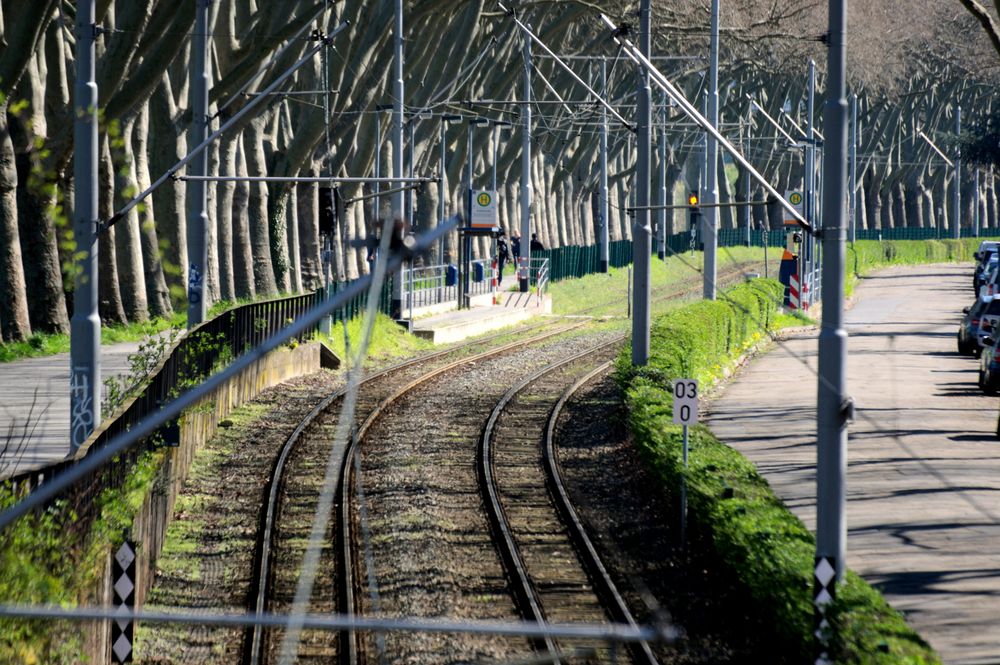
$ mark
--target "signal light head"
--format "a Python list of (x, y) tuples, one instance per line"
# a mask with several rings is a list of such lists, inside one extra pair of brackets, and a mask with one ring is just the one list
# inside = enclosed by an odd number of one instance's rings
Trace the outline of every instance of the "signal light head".
[(697, 193), (691, 192), (688, 198), (688, 202), (690, 206), (697, 206), (699, 203), (699, 198)]

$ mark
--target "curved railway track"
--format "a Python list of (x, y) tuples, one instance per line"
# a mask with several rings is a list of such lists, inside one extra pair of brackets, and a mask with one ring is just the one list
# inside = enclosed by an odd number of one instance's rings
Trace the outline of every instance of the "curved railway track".
[[(482, 432), (477, 458), (477, 470), (490, 527), (514, 593), (519, 612), (525, 619), (542, 623), (578, 621), (636, 623), (584, 529), (563, 486), (553, 443), (555, 425), (563, 405), (578, 388), (611, 366), (603, 357), (614, 353), (623, 336), (533, 372), (510, 389), (495, 406)], [(535, 647), (548, 652), (548, 662), (560, 662), (560, 658), (584, 656), (591, 662), (615, 662), (615, 652), (594, 644), (568, 645), (545, 639)], [(630, 645), (634, 663), (657, 663), (647, 643)]]
[[(355, 595), (360, 583), (354, 575), (357, 564), (355, 521), (351, 516), (352, 460), (361, 441), (378, 418), (396, 400), (414, 388), (463, 365), (513, 351), (585, 325), (562, 326), (548, 332), (436, 365), (439, 361), (508, 335), (525, 333), (551, 325), (542, 323), (495, 335), (402, 362), (366, 377), (359, 387), (353, 435), (338, 461), (337, 500), (330, 527), (332, 547), (325, 547), (322, 560), (323, 569), (313, 600), (313, 611), (334, 611), (351, 615), (359, 603)], [(333, 453), (328, 444), (345, 390), (341, 389), (325, 397), (298, 425), (281, 448), (265, 492), (268, 502), (261, 515), (260, 536), (255, 562), (250, 609), (260, 612), (275, 611), (275, 603), (290, 603), (295, 574), (289, 575), (302, 544), (282, 553), (281, 541), (303, 540), (303, 529), (280, 524), (279, 515), (297, 515), (301, 525), (315, 507), (315, 490), (322, 485), (323, 464), (315, 462)], [(580, 553), (584, 573), (593, 580), (594, 590), (607, 610), (606, 617), (619, 622), (634, 623), (581, 526), (561, 486), (551, 448), (551, 424), (546, 451), (546, 484), (553, 500), (552, 507), (562, 517), (574, 549)], [(357, 637), (346, 632), (334, 639), (321, 635), (305, 638), (298, 662), (320, 661), (359, 662)], [(257, 628), (246, 635), (243, 662), (249, 665), (265, 664), (280, 641), (280, 632)], [(597, 353), (591, 350), (538, 371), (510, 390), (489, 420), (488, 428), (496, 426), (496, 417), (518, 392), (552, 374)], [(690, 293), (698, 284), (687, 284), (654, 290), (654, 303), (675, 299)], [(655, 662), (647, 644), (632, 652), (635, 662)], [(740, 266), (724, 272), (719, 281), (737, 279), (747, 266)], [(578, 316), (609, 305), (611, 301), (576, 310)], [(289, 478), (289, 468), (294, 467), (295, 473)]]
[[(267, 504), (263, 511), (254, 569), (251, 610), (260, 612), (273, 610), (274, 597), (289, 599), (295, 580), (281, 580), (301, 546), (280, 560), (286, 567), (275, 565), (281, 540), (295, 540), (304, 537), (303, 529), (288, 528), (278, 514), (309, 515), (316, 503), (317, 490), (323, 483), (324, 459), (331, 453), (329, 439), (337, 416), (336, 409), (346, 392), (345, 387), (324, 398), (299, 424), (283, 445), (266, 489)], [(351, 459), (357, 444), (392, 401), (421, 384), (462, 365), (513, 351), (581, 327), (585, 322), (557, 327), (544, 333), (425, 369), (427, 365), (509, 334), (504, 333), (419, 357), (376, 372), (360, 383), (355, 416), (355, 434), (338, 461), (337, 501), (334, 533), (339, 554), (335, 557), (325, 551), (322, 560), (326, 567), (317, 588), (329, 595), (314, 602), (316, 611), (337, 611), (347, 614), (354, 612), (354, 585), (349, 530), (351, 520), (342, 518), (349, 509)], [(311, 655), (328, 663), (332, 656), (343, 662), (357, 662), (355, 641), (343, 635), (323, 647), (305, 640), (305, 653), (300, 653), (300, 662), (307, 662)], [(242, 662), (254, 665), (267, 662), (269, 653), (280, 640), (280, 632), (257, 628), (248, 633)], [(518, 334), (548, 326), (541, 324), (518, 329)], [(290, 477), (289, 470), (293, 465), (297, 472)]]

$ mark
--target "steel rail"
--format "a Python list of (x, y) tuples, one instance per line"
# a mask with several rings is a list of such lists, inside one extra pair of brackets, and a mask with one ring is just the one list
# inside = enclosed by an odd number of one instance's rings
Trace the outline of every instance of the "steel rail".
[[(300, 422), (283, 444), (270, 475), (266, 489), (267, 505), (263, 515), (251, 579), (256, 581), (256, 590), (252, 609), (258, 615), (265, 615), (272, 590), (270, 586), (272, 552), (275, 548), (275, 521), (284, 484), (287, 461), (307, 428), (337, 400), (343, 398), (347, 390), (345, 386), (333, 391), (312, 409)], [(404, 369), (512, 334), (521, 334), (548, 325), (543, 323), (523, 327), (518, 330), (500, 333), (409, 359), (378, 371), (364, 378), (361, 382), (362, 386)], [(250, 647), (243, 661), (256, 665), (261, 662), (261, 651), (263, 644), (263, 625), (255, 625), (250, 642)]]
[[(353, 546), (351, 532), (351, 474), (354, 468), (350, 463), (361, 441), (375, 422), (388, 408), (391, 404), (415, 388), (443, 374), (463, 365), (496, 356), (583, 327), (588, 322), (579, 322), (524, 340), (520, 340), (471, 356), (456, 360), (419, 377), (399, 388), (381, 401), (369, 414), (347, 447), (343, 458), (339, 492), (340, 504), (337, 509), (340, 517), (336, 547), (339, 557), (340, 568), (338, 601), (340, 613), (346, 616), (354, 616), (357, 605), (354, 591), (353, 558)], [(341, 651), (355, 654), (347, 661), (352, 665), (356, 663), (356, 647), (352, 630), (344, 630), (344, 637), (350, 647)]]
[[(499, 417), (513, 398), (528, 386), (547, 374), (602, 350), (609, 346), (621, 343), (626, 336), (622, 334), (609, 341), (542, 368), (526, 377), (509, 389), (497, 403), (484, 426), (477, 452), (477, 469), (486, 512), (498, 551), (512, 586), (518, 610), (525, 620), (546, 624), (545, 614), (537, 591), (529, 576), (526, 563), (518, 546), (500, 496), (493, 463), (494, 453), (493, 439)], [(539, 641), (549, 653), (552, 663), (559, 663), (559, 651), (551, 637), (546, 636)]]
[[(578, 380), (562, 394), (551, 412), (547, 423), (543, 448), (543, 456), (550, 493), (554, 500), (579, 554), (599, 595), (605, 602), (605, 607), (609, 609), (613, 620), (634, 627), (638, 625), (602, 561), (572, 503), (565, 487), (555, 446), (555, 430), (559, 416), (568, 400), (583, 386), (612, 367), (613, 363), (609, 361), (600, 365)], [(659, 664), (647, 641), (629, 643), (634, 663)]]

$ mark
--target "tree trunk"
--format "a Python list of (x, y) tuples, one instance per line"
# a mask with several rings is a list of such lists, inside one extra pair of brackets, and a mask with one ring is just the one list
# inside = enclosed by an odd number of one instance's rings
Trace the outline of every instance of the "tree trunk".
[[(177, 295), (176, 306), (187, 302), (185, 297), (187, 285), (187, 268), (185, 182), (170, 179), (152, 193), (156, 227), (161, 245), (163, 270), (171, 293)], [(174, 117), (175, 109), (169, 78), (166, 74), (150, 101), (150, 165), (152, 173), (158, 177), (186, 155), (186, 134), (176, 126)]]
[[(128, 323), (119, 289), (116, 252), (116, 227), (112, 227), (100, 234), (99, 245), (99, 311), (102, 322), (106, 325), (124, 325)], [(102, 219), (109, 219), (114, 213), (114, 168), (107, 139), (105, 135), (100, 142), (99, 179), (98, 183), (99, 199), (99, 214)]]
[(3, 342), (21, 341), (31, 335), (18, 226), (17, 185), (17, 175), (13, 145), (9, 134), (6, 102), (0, 102), (0, 330)]
[[(168, 318), (172, 316), (173, 312), (169, 289), (164, 273), (161, 248), (156, 225), (152, 198), (148, 198), (137, 207), (141, 237), (141, 247), (148, 308), (151, 315)], [(150, 186), (150, 177), (148, 155), (149, 109), (148, 105), (143, 108), (138, 117), (134, 134), (133, 151), (138, 188), (143, 191)]]
[[(323, 277), (322, 272), (321, 246), (318, 227), (319, 209), (318, 185), (314, 183), (306, 183), (296, 186), (296, 198), (299, 238), (301, 247), (300, 258), (301, 262), (302, 284), (305, 290), (312, 291), (322, 286)], [(314, 169), (309, 175), (316, 175)]]
[[(254, 282), (257, 293), (264, 296), (270, 296), (277, 293), (277, 285), (272, 265), (271, 240), (269, 229), (268, 200), (268, 189), (265, 183), (250, 183), (249, 192), (248, 211), (253, 263)], [(257, 118), (249, 123), (244, 133), (243, 144), (248, 176), (267, 176), (267, 171), (263, 145), (264, 141), (264, 131), (267, 122), (267, 118)]]
[[(206, 182), (206, 239), (207, 259), (205, 285), (206, 306), (210, 307), (221, 299), (221, 294), (217, 237), (218, 233), (217, 222), (217, 182)], [(208, 149), (208, 174), (219, 174), (220, 147), (218, 141), (214, 141)], [(209, 131), (214, 131), (217, 127), (217, 120), (210, 123)]]
[[(233, 266), (235, 291), (237, 298), (255, 298), (257, 293), (254, 276), (254, 258), (249, 219), (250, 185), (244, 182), (236, 184), (234, 191), (232, 219), (233, 225)], [(242, 176), (248, 175), (246, 152), (243, 146), (243, 135), (236, 139), (236, 157), (237, 175)]]
[(8, 116), (15, 153), (18, 187), (17, 191), (18, 221), (25, 281), (31, 288), (31, 296), (27, 302), (31, 325), (34, 332), (65, 333), (69, 331), (69, 321), (63, 287), (57, 236), (53, 221), (56, 199), (53, 175), (33, 173), (36, 161), (34, 136), (20, 119)]
[[(219, 272), (219, 296), (224, 301), (236, 300), (233, 264), (233, 222), (234, 216), (233, 203), (236, 186), (235, 182), (220, 182), (217, 188), (216, 215), (218, 268)], [(220, 171), (228, 176), (236, 173), (236, 156), (239, 138), (222, 137), (219, 154)]]
[[(120, 290), (126, 317), (133, 322), (147, 321), (148, 317), (147, 291), (143, 269), (138, 210), (133, 208), (126, 217), (115, 224), (115, 233), (117, 266), (120, 283)], [(115, 194), (116, 207), (128, 202), (136, 188), (135, 165), (125, 150), (131, 148), (136, 119), (134, 116), (125, 121), (122, 131), (123, 147), (116, 147), (113, 152), (113, 158), (118, 165), (116, 171)]]

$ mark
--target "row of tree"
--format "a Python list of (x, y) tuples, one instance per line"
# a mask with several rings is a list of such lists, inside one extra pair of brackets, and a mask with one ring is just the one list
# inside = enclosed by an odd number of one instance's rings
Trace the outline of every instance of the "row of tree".
[[(212, 125), (217, 129), (342, 20), (350, 26), (268, 99), (218, 140), (210, 150), (211, 173), (241, 176), (369, 176), (391, 163), (390, 116), (382, 107), (391, 103), (393, 0), (335, 3), (325, 0), (217, 0), (211, 3)], [(34, 331), (66, 332), (73, 249), (66, 219), (71, 219), (75, 4), (68, 0), (0, 1), (0, 327), (4, 341), (24, 339)], [(917, 131), (942, 142), (952, 131), (954, 110), (959, 103), (972, 123), (990, 116), (996, 88), (980, 83), (997, 64), (970, 14), (949, 15), (933, 0), (898, 0), (851, 9), (853, 86), (860, 96), (862, 226), (949, 226), (950, 171)], [(497, 171), (501, 224), (509, 230), (518, 226), (522, 122), (514, 102), (521, 97), (523, 35), (506, 14), (483, 0), (410, 0), (406, 1), (406, 156), (418, 176), (441, 176), (440, 135), (445, 132), (444, 187), (434, 182), (415, 190), (412, 223), (418, 232), (436, 225), (441, 196), (449, 213), (461, 209), (470, 151), (474, 186), (486, 186)], [(188, 64), (195, 0), (100, 0), (97, 76), (102, 121), (99, 183), (102, 221), (166, 171), (188, 151)], [(801, 186), (802, 158), (749, 106), (748, 95), (777, 118), (787, 106), (794, 116), (806, 94), (804, 71), (808, 58), (822, 59), (824, 4), (782, 0), (742, 0), (723, 3), (722, 127), (779, 189)], [(319, 188), (316, 184), (224, 182), (209, 185), (209, 258), (205, 283), (210, 300), (248, 298), (315, 288), (320, 281)], [(536, 50), (532, 136), (533, 228), (546, 246), (595, 243), (599, 108), (560, 64)], [(100, 314), (105, 323), (123, 323), (171, 313), (183, 297), (187, 262), (185, 182), (171, 179), (100, 237)], [(598, 21), (598, 9), (621, 23), (634, 23), (631, 3), (522, 0), (516, 10), (555, 52), (595, 56), (570, 62), (577, 75), (598, 85), (597, 57), (607, 57), (610, 100), (628, 118), (633, 112), (636, 73)], [(695, 100), (703, 92), (708, 20), (702, 1), (654, 2), (654, 50), (684, 59), (662, 61), (662, 68)], [(348, 280), (368, 270), (361, 242), (389, 210), (386, 196), (351, 204), (336, 225), (333, 246), (334, 276)], [(673, 192), (696, 184), (702, 134), (666, 104), (656, 111), (667, 157), (659, 163)], [(611, 238), (629, 238), (628, 202), (633, 188), (635, 144), (631, 130), (610, 121)], [(998, 201), (994, 178), (987, 172), (978, 191), (984, 223), (997, 227)], [(444, 122), (445, 113), (511, 122), (510, 130)], [(902, 11), (921, 17), (904, 36), (886, 30)], [(969, 169), (963, 176), (963, 223), (971, 218), (974, 183)], [(744, 175), (720, 178), (723, 201), (738, 198)], [(374, 193), (371, 185), (344, 186), (347, 199)], [(455, 260), (456, 238), (449, 238), (444, 255), (429, 260)], [(724, 227), (737, 225), (739, 212), (728, 211), (720, 218)], [(668, 232), (681, 231), (686, 221), (668, 218)], [(768, 212), (754, 209), (755, 223), (764, 224)]]

